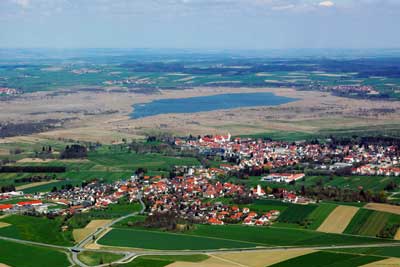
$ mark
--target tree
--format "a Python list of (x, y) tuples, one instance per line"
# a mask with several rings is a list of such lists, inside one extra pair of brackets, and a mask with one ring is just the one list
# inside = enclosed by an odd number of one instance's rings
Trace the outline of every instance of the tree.
[(75, 158), (86, 158), (87, 156), (87, 148), (81, 145), (76, 144), (69, 146), (68, 144), (66, 147), (62, 152), (60, 156), (62, 159)]

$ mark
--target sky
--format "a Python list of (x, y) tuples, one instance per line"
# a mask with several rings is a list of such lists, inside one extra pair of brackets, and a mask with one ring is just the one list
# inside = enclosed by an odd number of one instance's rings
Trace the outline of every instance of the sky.
[(16, 48), (158, 48), (215, 49), (244, 49), (248, 50), (306, 48), (349, 48), (354, 49), (377, 48), (400, 48), (400, 0), (0, 0), (0, 47)]

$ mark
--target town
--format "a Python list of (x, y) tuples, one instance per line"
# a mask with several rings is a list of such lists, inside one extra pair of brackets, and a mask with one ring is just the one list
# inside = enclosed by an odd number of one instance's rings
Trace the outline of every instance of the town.
[[(238, 223), (249, 225), (268, 225), (279, 216), (279, 211), (271, 210), (263, 214), (258, 214), (246, 207), (240, 208), (236, 205), (227, 205), (217, 200), (230, 199), (240, 197), (253, 199), (266, 198), (266, 192), (260, 187), (247, 189), (243, 186), (230, 183), (220, 183), (216, 178), (214, 170), (197, 167), (185, 167), (185, 173), (181, 176), (177, 176), (170, 179), (159, 176), (133, 175), (128, 179), (115, 182), (111, 184), (106, 184), (96, 181), (86, 184), (81, 187), (73, 187), (53, 192), (37, 194), (25, 194), (21, 191), (4, 193), (0, 194), (0, 200), (7, 200), (23, 198), (31, 200), (20, 201), (14, 204), (0, 204), (0, 211), (6, 214), (41, 214), (66, 216), (88, 211), (92, 209), (105, 209), (111, 204), (116, 204), (120, 198), (125, 198), (130, 202), (138, 202), (138, 196), (142, 195), (148, 209), (148, 214), (172, 212), (183, 219), (204, 223), (221, 225), (225, 222)], [(299, 201), (297, 196), (293, 193), (285, 192), (284, 201)], [(275, 197), (270, 194), (270, 198)]]
[[(182, 219), (204, 224), (222, 225), (228, 223), (252, 225), (269, 225), (277, 219), (281, 212), (273, 209), (263, 213), (258, 213), (245, 206), (257, 199), (276, 199), (280, 201), (306, 205), (317, 201), (313, 198), (285, 188), (284, 184), (292, 184), (305, 178), (306, 174), (301, 172), (302, 168), (292, 168), (297, 165), (312, 165), (316, 170), (328, 172), (346, 171), (348, 175), (371, 175), (400, 176), (399, 160), (399, 151), (397, 145), (365, 145), (357, 144), (347, 145), (321, 144), (306, 142), (297, 142), (291, 143), (248, 138), (233, 138), (229, 135), (175, 138), (173, 142), (180, 151), (194, 150), (202, 155), (220, 157), (220, 167), (190, 166), (175, 166), (169, 177), (157, 175), (149, 176), (140, 168), (130, 177), (124, 177), (112, 183), (104, 183), (96, 179), (82, 184), (82, 186), (71, 186), (45, 193), (25, 194), (21, 191), (4, 192), (0, 196), (2, 200), (17, 198), (29, 199), (12, 204), (0, 204), (0, 212), (7, 214), (48, 214), (56, 216), (87, 212), (93, 209), (106, 209), (111, 204), (117, 204), (119, 199), (124, 198), (130, 203), (138, 201), (139, 196), (146, 204), (146, 211), (149, 215), (163, 213), (172, 213)], [(224, 182), (220, 178), (243, 174), (248, 175), (258, 175), (260, 184), (252, 186), (246, 186), (240, 183)], [(259, 185), (262, 183), (274, 183), (283, 186), (273, 189)]]
[[(341, 170), (349, 174), (399, 176), (400, 174), (399, 160), (400, 152), (398, 146), (390, 144), (336, 144), (332, 142), (323, 144), (306, 142), (283, 142), (239, 137), (232, 139), (229, 134), (225, 136), (217, 135), (213, 137), (207, 136), (195, 139), (184, 140), (179, 138), (175, 140), (175, 144), (183, 150), (189, 150), (194, 149), (198, 151), (202, 154), (213, 156), (220, 156), (230, 164), (220, 164), (221, 169), (228, 171), (244, 171), (247, 173), (267, 173), (271, 170), (299, 165), (306, 165), (318, 170), (326, 170), (332, 172), (336, 170)], [(273, 174), (263, 179), (267, 181), (281, 181), (290, 182), (303, 178), (305, 174), (299, 173), (286, 175)]]

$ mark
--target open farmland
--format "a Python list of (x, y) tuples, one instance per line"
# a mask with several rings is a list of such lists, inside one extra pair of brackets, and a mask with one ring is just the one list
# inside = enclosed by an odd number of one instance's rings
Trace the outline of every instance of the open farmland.
[(189, 262), (177, 261), (166, 266), (171, 267), (231, 267), (233, 263), (232, 261), (227, 261), (229, 260), (222, 259), (218, 256), (214, 255), (210, 255), (210, 258), (200, 262)]
[[(311, 246), (326, 245), (365, 244), (381, 242), (386, 242), (386, 240), (373, 238), (349, 236), (334, 234), (323, 233), (307, 230), (285, 228), (277, 227), (273, 228), (263, 227), (248, 227), (240, 225), (227, 225), (223, 226), (201, 225), (196, 225), (196, 229), (181, 234), (166, 232), (145, 230), (132, 228), (114, 229), (109, 232), (97, 242), (101, 245), (114, 246), (121, 246), (150, 249), (159, 249), (172, 250), (189, 249), (196, 250), (226, 248), (241, 248), (261, 246)], [(151, 240), (161, 240), (156, 243)]]
[(122, 258), (124, 256), (123, 255), (111, 253), (99, 252), (83, 251), (85, 252), (80, 252), (78, 255), (79, 260), (85, 264), (91, 266), (96, 266), (100, 264), (110, 263), (118, 260)]
[(0, 240), (0, 263), (6, 264), (10, 266), (21, 267), (38, 267), (49, 266), (66, 267), (71, 265), (68, 260), (67, 255), (63, 252), (47, 248), (37, 246), (27, 245), (12, 242), (3, 240)]
[(373, 211), (365, 209), (359, 209), (357, 213), (354, 216), (346, 228), (344, 232), (344, 233), (351, 234), (357, 234), (360, 230), (364, 223), (368, 220), (369, 216), (373, 213)]
[(131, 153), (126, 149), (122, 149), (112, 146), (105, 146), (95, 151), (89, 152), (87, 160), (76, 161), (55, 159), (56, 160), (33, 162), (18, 162), (14, 165), (21, 166), (46, 166), (65, 167), (67, 172), (57, 173), (22, 173), (18, 172), (14, 173), (0, 173), (0, 185), (4, 185), (13, 184), (15, 179), (39, 175), (56, 176), (58, 180), (52, 180), (48, 182), (25, 184), (21, 185), (25, 193), (30, 193), (50, 191), (55, 187), (59, 189), (64, 185), (70, 184), (75, 185), (79, 185), (84, 181), (95, 179), (101, 179), (104, 181), (109, 182), (130, 177), (137, 168), (145, 168), (149, 174), (157, 175), (158, 174), (168, 174), (172, 167), (176, 165), (182, 165), (191, 166), (200, 164), (197, 159), (188, 157), (180, 157), (166, 156), (154, 153), (142, 154)]
[(385, 229), (389, 229), (393, 228), (392, 233), (386, 232), (389, 238), (394, 238), (399, 227), (400, 223), (400, 216), (395, 214), (373, 210), (365, 209), (360, 209), (354, 217), (346, 229), (345, 233), (360, 235), (373, 236), (378, 236), (382, 234)]
[(187, 233), (187, 234), (192, 235), (206, 236), (251, 242), (254, 242), (268, 246), (288, 246), (297, 245), (301, 246), (314, 245), (328, 245), (333, 244), (337, 245), (342, 244), (357, 244), (366, 243), (385, 242), (385, 240), (347, 236), (335, 234), (323, 233), (308, 230), (296, 229), (291, 229), (282, 227), (260, 227), (247, 227), (239, 225), (227, 225), (223, 227), (208, 225), (198, 225), (195, 230)]
[(167, 255), (141, 256), (136, 258), (132, 261), (128, 263), (124, 264), (118, 265), (118, 267), (153, 267), (174, 266), (179, 267), (188, 266), (207, 266), (208, 262), (213, 259), (208, 256), (201, 254), (195, 255)]
[(342, 233), (350, 222), (353, 217), (357, 212), (359, 208), (348, 206), (338, 206), (333, 210), (325, 220), (318, 228), (317, 230), (321, 232), (336, 233)]
[(292, 266), (301, 267), (307, 267), (311, 266), (316, 267), (323, 267), (327, 266), (334, 267), (351, 267), (364, 265), (373, 262), (383, 259), (381, 257), (371, 256), (367, 256), (348, 254), (319, 251), (314, 253), (309, 254), (295, 258), (272, 265), (274, 267), (294, 267)]
[(337, 205), (329, 203), (320, 203), (317, 208), (312, 211), (307, 218), (311, 223), (308, 227), (310, 229), (316, 230), (325, 220), (329, 215), (337, 206)]
[(375, 210), (385, 212), (392, 213), (400, 215), (400, 206), (391, 205), (387, 204), (375, 203), (369, 203), (363, 207), (365, 207), (367, 209)]
[(358, 233), (358, 234), (363, 235), (371, 236), (375, 236), (384, 228), (388, 221), (391, 214), (387, 213), (379, 212), (374, 211), (368, 218), (364, 223)]
[(303, 205), (293, 204), (288, 207), (278, 218), (279, 222), (290, 223), (300, 223), (304, 221), (317, 207), (317, 205), (311, 205), (313, 204), (307, 205)]
[(304, 255), (309, 254), (314, 252), (314, 250), (308, 249), (302, 249), (298, 250), (278, 251), (247, 252), (237, 253), (228, 253), (220, 254), (216, 257), (229, 261), (233, 263), (240, 264), (245, 266), (254, 267), (260, 267), (269, 266), (277, 263)]
[(92, 220), (90, 223), (83, 228), (74, 229), (73, 232), (74, 241), (79, 242), (81, 241), (90, 234), (93, 233), (99, 228), (111, 222), (111, 220)]
[(0, 236), (2, 236), (32, 241), (65, 246), (72, 245), (72, 235), (70, 231), (62, 232), (61, 229), (61, 223), (62, 217), (51, 220), (44, 217), (37, 217), (17, 215), (13, 215), (2, 219), (0, 221), (11, 225), (0, 229)]
[(308, 176), (304, 183), (300, 181), (296, 186), (298, 187), (302, 185), (310, 186), (314, 185), (317, 181), (321, 181), (326, 186), (332, 186), (342, 188), (346, 188), (356, 190), (361, 187), (365, 190), (369, 190), (378, 191), (383, 190), (391, 182), (396, 182), (397, 178), (388, 176), (362, 176), (354, 175), (352, 176), (335, 176), (331, 177), (323, 176)]
[[(187, 250), (185, 249), (194, 250), (215, 249), (226, 248), (237, 248), (256, 247), (257, 244), (220, 238), (196, 236), (161, 232), (154, 232), (145, 230), (125, 229), (113, 229), (98, 241), (99, 244), (111, 246), (134, 247), (139, 248), (163, 250)], [(153, 241), (157, 239), (157, 243)]]

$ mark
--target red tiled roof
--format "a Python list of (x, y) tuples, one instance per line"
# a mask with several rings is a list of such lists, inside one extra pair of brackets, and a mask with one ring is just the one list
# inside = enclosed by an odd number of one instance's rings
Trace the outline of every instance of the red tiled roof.
[(31, 201), (26, 201), (18, 202), (17, 204), (21, 206), (29, 205), (42, 204), (42, 201), (40, 200), (33, 200)]
[(0, 210), (4, 210), (12, 208), (14, 206), (11, 204), (1, 204), (0, 206)]

